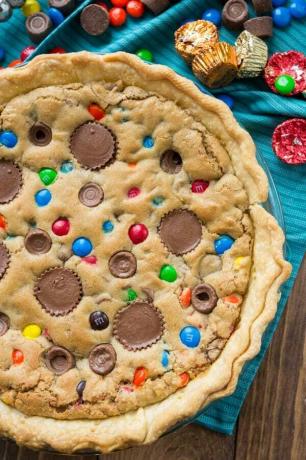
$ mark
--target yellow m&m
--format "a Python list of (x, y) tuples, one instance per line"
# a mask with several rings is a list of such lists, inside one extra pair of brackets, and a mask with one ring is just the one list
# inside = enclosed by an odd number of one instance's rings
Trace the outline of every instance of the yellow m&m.
[(246, 259), (246, 257), (240, 256), (236, 258), (235, 257), (234, 263), (234, 267), (235, 269), (239, 269), (243, 263)]
[(35, 0), (26, 0), (22, 8), (23, 14), (27, 17), (31, 15), (40, 11), (41, 9), (40, 4)]
[(23, 330), (23, 336), (27, 338), (32, 340), (37, 338), (41, 335), (42, 331), (40, 327), (38, 325), (34, 324), (28, 324)]

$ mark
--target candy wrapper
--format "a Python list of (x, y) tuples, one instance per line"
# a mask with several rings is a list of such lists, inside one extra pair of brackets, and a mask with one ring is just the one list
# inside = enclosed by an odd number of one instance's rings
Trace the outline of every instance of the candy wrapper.
[(175, 33), (175, 47), (178, 53), (190, 64), (198, 51), (204, 48), (208, 45), (218, 42), (218, 32), (217, 28), (214, 24), (209, 21), (197, 20), (198, 21), (189, 22), (180, 27)]
[(238, 67), (238, 78), (250, 78), (259, 76), (265, 67), (268, 59), (268, 48), (264, 41), (248, 32), (249, 31), (243, 31), (238, 37), (235, 44), (237, 57)]
[(198, 52), (192, 64), (192, 69), (194, 73), (204, 84), (210, 88), (216, 88), (225, 86), (232, 82), (237, 75), (238, 69), (236, 52), (234, 47), (225, 42), (218, 42), (205, 49)]
[(289, 164), (296, 165), (306, 163), (306, 119), (300, 119), (296, 118), (294, 119), (288, 120), (277, 126), (273, 133), (272, 144), (273, 149), (277, 156), (283, 161)]
[(295, 86), (291, 94), (292, 95), (298, 94), (306, 90), (306, 56), (302, 52), (292, 51), (281, 53), (277, 53), (273, 54), (269, 60), (265, 69), (265, 78), (266, 82), (270, 88), (273, 92), (277, 93), (275, 86), (275, 80), (281, 75), (289, 75), (293, 77), (295, 81)]

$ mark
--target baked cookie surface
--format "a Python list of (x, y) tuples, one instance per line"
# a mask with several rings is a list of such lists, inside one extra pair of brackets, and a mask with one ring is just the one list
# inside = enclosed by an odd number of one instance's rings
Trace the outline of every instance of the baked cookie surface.
[[(0, 148), (0, 344), (0, 394), (4, 414), (7, 410), (19, 425), (21, 416), (25, 427), (18, 429), (0, 420), (0, 428), (7, 434), (35, 447), (47, 445), (66, 452), (90, 447), (102, 451), (152, 440), (180, 419), (194, 414), (210, 400), (233, 391), (242, 364), (258, 351), (262, 331), (274, 315), (280, 283), (288, 276), (289, 266), (282, 258), (282, 234), (274, 219), (259, 206), (267, 194), (266, 178), (256, 161), (252, 142), (223, 104), (198, 92), (193, 85), (162, 66), (148, 66), (123, 53), (102, 57), (81, 53), (61, 56), (43, 56), (22, 68), (7, 71), (0, 85), (2, 144)], [(39, 432), (34, 443), (25, 438), (38, 419), (48, 426), (48, 435)], [(58, 433), (65, 426), (67, 439), (58, 440)], [(71, 434), (78, 425), (80, 432), (78, 438)], [(257, 318), (264, 318), (256, 332)], [(159, 421), (158, 410), (166, 415)]]

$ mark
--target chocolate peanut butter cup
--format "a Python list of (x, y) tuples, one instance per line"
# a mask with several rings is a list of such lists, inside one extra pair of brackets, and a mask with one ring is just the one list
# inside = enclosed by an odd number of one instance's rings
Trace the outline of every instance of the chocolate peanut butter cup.
[(22, 178), (22, 173), (20, 168), (14, 161), (8, 160), (0, 159), (0, 204), (5, 204), (11, 202), (19, 193), (23, 183)]
[(26, 236), (24, 244), (27, 251), (34, 255), (38, 255), (47, 253), (51, 249), (52, 243), (51, 237), (44, 230), (37, 228), (30, 230)]
[(114, 368), (116, 363), (117, 357), (115, 350), (111, 344), (99, 344), (92, 349), (90, 353), (88, 358), (89, 366), (94, 373), (98, 374), (103, 376), (109, 374)]
[(48, 369), (53, 372), (57, 375), (61, 375), (74, 367), (75, 367), (75, 359), (71, 352), (65, 348), (58, 346), (53, 346), (47, 350), (44, 355), (45, 363)]
[(3, 278), (8, 268), (10, 261), (10, 257), (9, 252), (5, 245), (1, 242), (0, 243), (0, 280)]
[(212, 286), (206, 283), (202, 283), (194, 287), (192, 291), (192, 304), (195, 309), (201, 313), (208, 314), (216, 307), (218, 299), (216, 292)]

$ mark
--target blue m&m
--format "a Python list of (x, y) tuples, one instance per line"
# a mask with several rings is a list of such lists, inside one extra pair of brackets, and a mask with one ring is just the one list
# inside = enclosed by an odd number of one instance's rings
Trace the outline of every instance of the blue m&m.
[(0, 144), (1, 144), (8, 148), (14, 148), (18, 141), (17, 137), (15, 133), (11, 131), (2, 131), (0, 134)]
[(306, 1), (304, 0), (293, 0), (289, 5), (289, 9), (292, 16), (293, 17), (296, 19), (302, 19), (306, 17)]
[(169, 352), (166, 350), (165, 349), (162, 353), (161, 363), (163, 366), (164, 367), (168, 367), (169, 363)]
[(143, 140), (143, 146), (146, 148), (152, 148), (154, 145), (154, 141), (152, 137), (150, 136), (146, 136)]
[(72, 247), (73, 254), (80, 257), (84, 257), (88, 255), (89, 255), (93, 248), (91, 241), (87, 238), (83, 237), (79, 237), (73, 242)]
[(221, 25), (221, 14), (220, 10), (214, 8), (210, 8), (206, 10), (205, 10), (202, 16), (202, 19), (208, 21), (212, 22), (217, 27)]
[(222, 235), (217, 239), (216, 239), (214, 243), (215, 249), (217, 255), (221, 255), (226, 251), (230, 249), (234, 242), (234, 239), (228, 235)]
[(109, 220), (108, 220), (104, 222), (103, 221), (102, 228), (104, 233), (109, 233), (113, 231), (114, 227), (113, 223)]
[(274, 8), (285, 5), (287, 2), (287, 0), (272, 0), (272, 4)]
[(35, 201), (38, 206), (41, 207), (47, 206), (50, 202), (52, 198), (52, 195), (50, 191), (46, 189), (41, 189), (43, 190), (39, 190), (35, 195)]
[(0, 62), (3, 62), (5, 58), (5, 49), (1, 47), (0, 48)]
[(56, 27), (62, 23), (65, 19), (64, 15), (62, 13), (59, 9), (50, 7), (47, 11), (47, 14), (51, 20), (54, 26)]
[(273, 23), (276, 27), (280, 28), (284, 28), (288, 26), (290, 24), (291, 20), (291, 14), (289, 8), (283, 7), (279, 7), (275, 9), (274, 9), (272, 13)]
[(69, 161), (64, 161), (61, 165), (60, 169), (62, 173), (65, 173), (66, 174), (70, 172), (74, 169), (73, 163)]
[(201, 338), (201, 334), (198, 328), (197, 328), (193, 326), (186, 326), (181, 330), (180, 335), (180, 339), (182, 343), (186, 346), (190, 348), (195, 348), (199, 345)]

